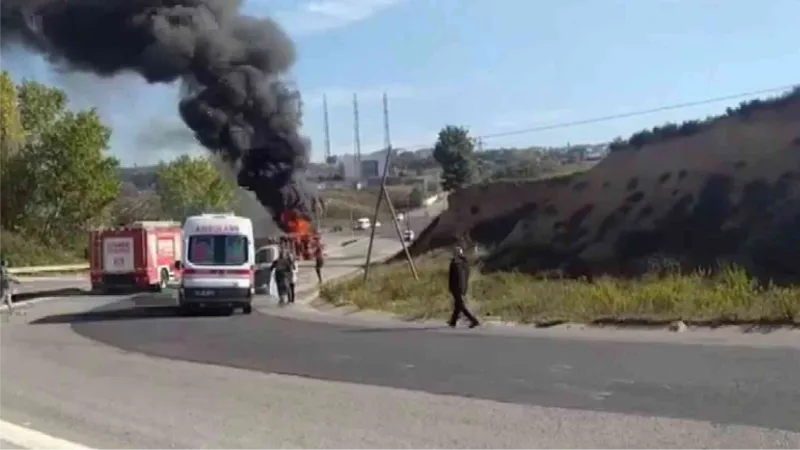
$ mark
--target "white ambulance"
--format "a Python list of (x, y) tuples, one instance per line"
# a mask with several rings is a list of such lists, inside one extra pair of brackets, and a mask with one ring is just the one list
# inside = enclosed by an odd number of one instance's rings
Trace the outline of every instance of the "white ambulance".
[(204, 214), (187, 218), (184, 224), (183, 231), (184, 242), (182, 256), (175, 264), (177, 269), (182, 272), (180, 288), (178, 292), (178, 304), (183, 312), (188, 312), (197, 307), (221, 308), (230, 314), (237, 308), (241, 308), (246, 315), (252, 313), (252, 301), (254, 294), (254, 263), (255, 259), (253, 225), (249, 218), (236, 216), (232, 214)]

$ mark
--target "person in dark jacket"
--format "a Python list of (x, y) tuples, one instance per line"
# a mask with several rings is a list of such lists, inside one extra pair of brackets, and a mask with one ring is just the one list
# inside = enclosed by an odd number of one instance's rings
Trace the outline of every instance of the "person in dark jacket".
[(470, 272), (469, 264), (460, 246), (456, 246), (450, 263), (449, 272), (449, 289), (453, 299), (453, 311), (450, 319), (448, 323), (449, 327), (455, 327), (461, 314), (463, 314), (470, 322), (470, 328), (474, 328), (480, 324), (478, 320), (468, 309), (465, 302), (468, 289)]
[(285, 249), (282, 248), (278, 257), (272, 264), (270, 268), (274, 273), (274, 277), (278, 293), (279, 301), (279, 305), (283, 305), (290, 294), (290, 285), (292, 278), (292, 263)]
[(322, 270), (324, 263), (323, 254), (322, 249), (320, 244), (317, 245), (315, 252), (315, 271), (318, 279), (318, 283), (321, 284), (322, 282)]

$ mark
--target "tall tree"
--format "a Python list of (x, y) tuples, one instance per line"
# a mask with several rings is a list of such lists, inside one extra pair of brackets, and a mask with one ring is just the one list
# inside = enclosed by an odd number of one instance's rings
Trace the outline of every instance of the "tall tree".
[(26, 80), (17, 88), (17, 103), (19, 118), (25, 137), (20, 150), (9, 156), (2, 181), (2, 224), (4, 228), (19, 231), (48, 243), (71, 243), (78, 236), (83, 239), (82, 231), (94, 224), (119, 194), (120, 184), (116, 176), (118, 161), (106, 154), (111, 132), (102, 122), (94, 109), (76, 112), (68, 109), (67, 95), (61, 90)]
[(442, 188), (446, 191), (451, 191), (465, 186), (471, 183), (475, 176), (476, 166), (474, 156), (475, 142), (469, 135), (468, 130), (464, 127), (448, 125), (440, 131), (432, 155), (442, 168)]
[(188, 216), (208, 212), (223, 212), (232, 208), (236, 185), (221, 175), (209, 157), (191, 157), (187, 155), (183, 155), (170, 163), (161, 165), (158, 170), (156, 190), (160, 197), (163, 210), (171, 217), (176, 220), (182, 220)]
[(123, 183), (120, 194), (113, 204), (109, 212), (109, 221), (119, 225), (126, 225), (136, 221), (145, 220), (158, 220), (163, 218), (160, 199), (158, 195), (152, 191), (140, 191), (132, 182)]
[(3, 160), (0, 162), (5, 162), (6, 158), (10, 158), (15, 151), (19, 149), (24, 142), (25, 134), (21, 119), (17, 101), (17, 89), (8, 71), (3, 71), (0, 75), (0, 150)]
[[(18, 91), (8, 71), (2, 71), (0, 78), (0, 192), (2, 196), (0, 207), (0, 217), (4, 226), (15, 222), (15, 217), (18, 213), (15, 209), (15, 198), (14, 191), (21, 190), (19, 184), (19, 177), (14, 177), (15, 172), (19, 172), (22, 159), (18, 157), (25, 140), (25, 133), (20, 115), (18, 100)], [(16, 186), (12, 181), (17, 181)]]

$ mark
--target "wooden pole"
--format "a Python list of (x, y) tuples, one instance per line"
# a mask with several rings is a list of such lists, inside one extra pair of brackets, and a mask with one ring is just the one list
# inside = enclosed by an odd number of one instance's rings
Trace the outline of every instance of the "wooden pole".
[(400, 225), (398, 221), (395, 209), (392, 203), (387, 191), (383, 188), (383, 193), (392, 218), (393, 223), (400, 241), (410, 269), (415, 280), (419, 281), (419, 276), (412, 258), (406, 245), (404, 238), (400, 229)]
[(377, 201), (372, 223), (370, 239), (366, 259), (364, 277), (364, 281), (367, 281), (369, 273), (376, 226), (380, 206), (382, 199), (385, 199), (389, 208), (393, 224), (396, 230), (414, 278), (420, 280), (412, 258), (405, 244), (397, 219), (396, 212), (386, 189), (386, 182), (391, 162), (392, 148), (389, 129), (388, 110), (388, 99), (385, 92), (383, 96), (384, 121), (385, 143), (387, 152), (381, 182), (380, 192)]
[(375, 227), (378, 217), (380, 205), (385, 195), (385, 189), (391, 157), (392, 150), (390, 146), (386, 150), (385, 164), (380, 185), (380, 192), (377, 199), (372, 221), (370, 239), (367, 252), (364, 275), (364, 281), (366, 282), (368, 278), (370, 269), (371, 259), (376, 227)]

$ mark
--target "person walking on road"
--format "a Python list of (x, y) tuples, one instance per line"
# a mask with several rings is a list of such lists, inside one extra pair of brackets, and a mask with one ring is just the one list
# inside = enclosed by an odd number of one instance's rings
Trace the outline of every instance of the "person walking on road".
[(283, 305), (285, 303), (290, 291), (290, 283), (292, 275), (292, 263), (289, 258), (285, 248), (281, 248), (279, 256), (271, 265), (270, 270), (273, 271), (279, 299), (279, 305)]
[(478, 320), (469, 310), (466, 305), (466, 297), (468, 289), (470, 270), (469, 264), (461, 246), (456, 246), (449, 267), (449, 289), (453, 299), (453, 310), (448, 326), (455, 328), (461, 314), (463, 314), (470, 322), (470, 328), (474, 328), (480, 324)]
[(315, 251), (315, 271), (318, 279), (318, 283), (321, 284), (322, 282), (322, 269), (324, 264), (323, 253), (321, 246), (321, 244), (318, 244)]
[(3, 303), (8, 307), (9, 315), (13, 314), (13, 306), (12, 291), (10, 285), (12, 284), (19, 284), (21, 283), (17, 280), (9, 273), (6, 261), (3, 258), (0, 262), (0, 295), (2, 295)]

